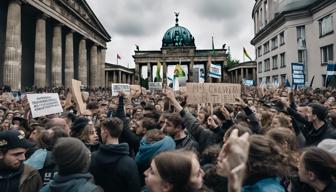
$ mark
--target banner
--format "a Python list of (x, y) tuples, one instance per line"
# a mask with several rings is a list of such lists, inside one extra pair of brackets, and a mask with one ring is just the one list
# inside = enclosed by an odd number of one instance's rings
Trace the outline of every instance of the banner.
[(305, 79), (304, 68), (304, 64), (292, 63), (292, 86), (304, 86), (305, 84)]
[(212, 103), (234, 103), (236, 97), (240, 97), (241, 95), (241, 85), (239, 84), (221, 83), (187, 83), (187, 103), (190, 104)]
[(77, 107), (77, 111), (78, 109), (81, 114), (86, 110), (86, 105), (83, 100), (83, 98), (81, 92), (81, 81), (80, 81), (73, 79), (72, 78), (71, 87), (72, 94), (75, 100)]
[(246, 86), (254, 86), (254, 80), (243, 80), (243, 84)]
[(112, 87), (112, 96), (118, 96), (118, 94), (120, 91), (126, 94), (126, 95), (130, 95), (130, 89), (129, 84), (113, 84), (111, 85)]
[(216, 64), (212, 64), (212, 62), (210, 68), (209, 73), (210, 77), (217, 78), (219, 78), (220, 80), (221, 76), (221, 66)]
[(149, 90), (154, 91), (158, 91), (162, 90), (162, 83), (160, 82), (149, 82)]
[(34, 118), (39, 117), (47, 115), (59, 113), (63, 112), (63, 110), (59, 99), (59, 95), (56, 93), (45, 93), (41, 94), (27, 94), (27, 98), (29, 103), (33, 119)]
[(328, 64), (327, 67), (327, 74), (325, 86), (327, 87), (331, 87), (335, 88), (336, 86), (336, 64)]

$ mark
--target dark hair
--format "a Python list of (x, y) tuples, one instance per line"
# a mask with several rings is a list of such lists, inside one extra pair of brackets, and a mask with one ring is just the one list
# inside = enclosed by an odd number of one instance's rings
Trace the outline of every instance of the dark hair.
[(318, 119), (321, 119), (319, 120), (324, 121), (326, 118), (328, 114), (328, 109), (322, 105), (321, 104), (313, 103), (308, 105), (310, 106), (309, 107), (313, 108), (312, 109), (312, 113), (318, 117)]
[(118, 119), (120, 118), (114, 117), (113, 118), (105, 120), (102, 124), (102, 127), (107, 129), (111, 137), (118, 138), (121, 134), (123, 128), (123, 124), (122, 120)]
[(68, 137), (67, 133), (66, 133), (62, 127), (53, 127), (48, 130), (42, 131), (38, 139), (38, 141), (37, 143), (40, 148), (47, 149), (48, 151), (52, 151), (54, 146), (58, 139), (64, 137)]
[(153, 119), (146, 117), (145, 116), (142, 120), (142, 127), (147, 129), (148, 132), (148, 130), (157, 129), (157, 125), (155, 121)]
[(184, 127), (182, 121), (182, 120), (179, 114), (175, 113), (171, 113), (171, 114), (168, 113), (165, 117), (167, 121), (170, 121), (174, 126), (176, 128), (180, 127), (180, 128), (184, 129)]
[(155, 156), (153, 160), (157, 168), (159, 174), (162, 179), (172, 185), (172, 192), (186, 192), (190, 191), (189, 180), (191, 176), (192, 168), (192, 161), (190, 157), (195, 153), (188, 151), (170, 151), (168, 152), (163, 152), (156, 156)]
[(304, 164), (305, 169), (314, 173), (318, 179), (325, 183), (327, 183), (331, 181), (333, 177), (336, 177), (336, 161), (331, 154), (330, 154), (324, 150), (316, 147), (311, 147), (306, 149), (302, 155), (302, 160)]
[(266, 134), (266, 136), (268, 136), (275, 141), (281, 145), (287, 143), (288, 146), (288, 150), (295, 151), (298, 149), (298, 142), (295, 134), (291, 129), (283, 127), (279, 127), (279, 128), (270, 129)]
[(267, 137), (259, 135), (253, 135), (249, 137), (250, 145), (248, 158), (247, 165), (247, 176), (250, 178), (255, 176), (264, 177), (285, 176), (289, 174), (289, 168), (288, 161), (287, 157), (279, 146), (271, 139)]
[(237, 129), (238, 131), (238, 135), (240, 136), (247, 132), (248, 133), (251, 135), (252, 133), (251, 129), (249, 128), (247, 123), (243, 122), (239, 122), (241, 123), (235, 124), (232, 126), (225, 132), (224, 137), (224, 142), (228, 139), (231, 133), (234, 129)]

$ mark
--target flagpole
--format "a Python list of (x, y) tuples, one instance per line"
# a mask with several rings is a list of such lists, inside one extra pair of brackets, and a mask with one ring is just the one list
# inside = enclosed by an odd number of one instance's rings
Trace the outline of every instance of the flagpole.
[(118, 64), (118, 54), (117, 56), (117, 66)]

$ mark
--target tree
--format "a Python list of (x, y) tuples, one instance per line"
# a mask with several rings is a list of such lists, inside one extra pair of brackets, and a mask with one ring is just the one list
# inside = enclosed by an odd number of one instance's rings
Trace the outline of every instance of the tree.
[(228, 47), (227, 60), (227, 65), (229, 69), (234, 67), (240, 63), (240, 61), (236, 59), (232, 58), (230, 51), (230, 47)]

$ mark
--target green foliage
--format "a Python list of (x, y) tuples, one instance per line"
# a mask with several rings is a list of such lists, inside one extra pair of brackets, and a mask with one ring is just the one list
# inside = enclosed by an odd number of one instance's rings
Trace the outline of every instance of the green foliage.
[(240, 63), (240, 61), (236, 59), (232, 58), (232, 57), (230, 53), (230, 48), (228, 48), (227, 62), (227, 66), (229, 69), (234, 67)]

